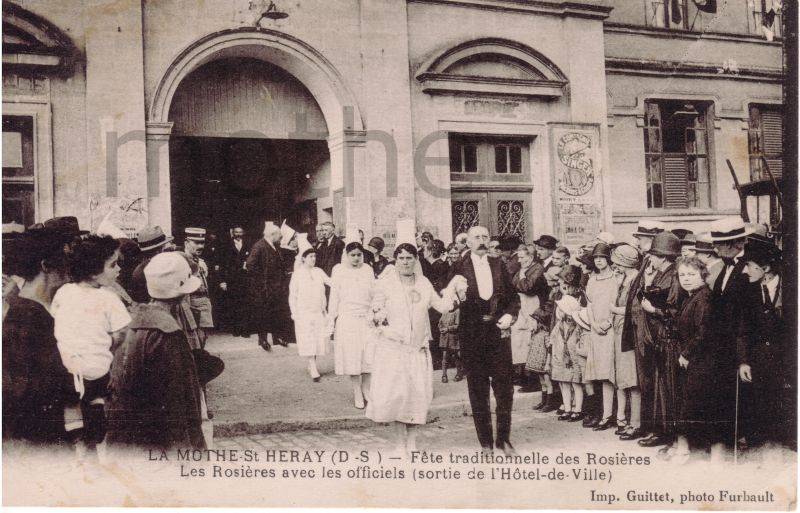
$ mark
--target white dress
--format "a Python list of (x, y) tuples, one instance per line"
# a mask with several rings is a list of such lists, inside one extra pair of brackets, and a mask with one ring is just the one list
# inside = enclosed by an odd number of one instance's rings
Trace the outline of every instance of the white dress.
[(311, 268), (302, 265), (296, 267), (291, 278), (289, 288), (289, 304), (294, 324), (298, 354), (305, 357), (326, 355), (329, 335), (326, 331), (326, 307), (325, 284), (327, 277), (322, 269), (317, 267)]
[(432, 307), (443, 313), (451, 310), (452, 300), (442, 299), (434, 289), (429, 280), (420, 274), (416, 274), (415, 282), (411, 285), (404, 285), (395, 269), (383, 274), (376, 284), (373, 305), (373, 310), (380, 319), (385, 316), (386, 324), (378, 328), (372, 369), (371, 398), (367, 405), (366, 416), (376, 422), (401, 422), (409, 424), (424, 424), (433, 398), (432, 374), (433, 370), (429, 347), (431, 332), (428, 310)]
[(334, 343), (334, 366), (336, 375), (357, 375), (370, 372), (371, 348), (367, 343), (371, 338), (372, 329), (371, 316), (372, 288), (375, 280), (371, 266), (364, 264), (355, 269), (348, 264), (338, 264), (332, 269), (329, 314), (331, 320), (335, 320)]
[(532, 320), (531, 316), (539, 307), (539, 297), (520, 293), (519, 294), (521, 307), (516, 321), (511, 328), (511, 334), (512, 364), (516, 365), (526, 363), (530, 348), (532, 333)]

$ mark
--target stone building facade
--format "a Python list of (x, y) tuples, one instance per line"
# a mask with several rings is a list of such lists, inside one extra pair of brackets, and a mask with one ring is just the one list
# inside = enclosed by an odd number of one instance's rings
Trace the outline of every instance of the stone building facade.
[(406, 216), (445, 241), (474, 223), (486, 224), (494, 234), (532, 238), (550, 232), (572, 246), (605, 229), (625, 238), (640, 218), (653, 217), (690, 230), (740, 210), (727, 158), (743, 183), (762, 173), (760, 155), (779, 173), (783, 66), (778, 9), (774, 41), (765, 38), (759, 2), (740, 0), (721, 2), (715, 14), (697, 10), (701, 1), (415, 0), (8, 0), (3, 7), (3, 222), (31, 223), (57, 215), (77, 215), (82, 225), (94, 228), (107, 214), (132, 235), (148, 222), (172, 231), (200, 223), (220, 233), (238, 223), (255, 233), (266, 219), (286, 219), (303, 231), (318, 221), (332, 219), (343, 233), (348, 223), (393, 242), (395, 221)]

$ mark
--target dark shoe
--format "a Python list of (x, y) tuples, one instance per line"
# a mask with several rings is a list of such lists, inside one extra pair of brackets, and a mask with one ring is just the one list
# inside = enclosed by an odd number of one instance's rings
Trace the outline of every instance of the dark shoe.
[(572, 412), (568, 420), (570, 422), (575, 422), (579, 421), (583, 419), (585, 415), (583, 412)]
[(507, 441), (503, 442), (498, 442), (496, 445), (497, 449), (501, 450), (505, 456), (514, 456), (517, 454), (514, 448), (510, 442)]
[(587, 414), (582, 423), (582, 426), (586, 428), (591, 428), (595, 427), (598, 423), (599, 419), (593, 415), (589, 414)]
[(547, 405), (548, 401), (548, 393), (546, 392), (542, 392), (542, 394), (540, 402), (536, 405), (534, 405), (533, 410), (541, 410)]
[(616, 430), (615, 431), (615, 435), (620, 435), (624, 433), (628, 428), (628, 425), (626, 421), (621, 422), (623, 423), (618, 422), (617, 426), (618, 426)]
[(278, 337), (277, 340), (276, 344), (284, 347), (288, 347), (288, 342)]
[(557, 416), (559, 421), (568, 421), (570, 418), (572, 414), (572, 412), (564, 412)]
[(595, 431), (601, 431), (609, 429), (614, 426), (613, 419), (612, 417), (606, 417), (596, 424), (592, 429)]
[(565, 412), (562, 408), (558, 408), (555, 412), (557, 416), (560, 416), (564, 414)]
[(449, 382), (447, 374), (443, 374), (441, 378), (441, 382), (443, 383), (447, 383)]
[(270, 344), (268, 342), (264, 341), (265, 342), (260, 342), (259, 344), (265, 351), (270, 352), (271, 352), (272, 348)]
[(321, 377), (319, 376), (312, 378), (312, 381), (315, 383), (319, 383), (321, 381)]
[(523, 386), (516, 391), (519, 393), (532, 393), (538, 391), (536, 388), (531, 385), (525, 385)]
[(214, 417), (214, 416), (213, 412), (209, 409), (207, 409), (207, 416), (209, 420), (213, 419)]
[(643, 447), (655, 447), (668, 444), (669, 442), (669, 438), (662, 436), (655, 436), (638, 441), (638, 444)]
[(453, 380), (453, 381), (458, 382), (462, 381), (464, 378), (463, 374), (459, 371), (457, 371), (457, 372)]
[(548, 399), (548, 403), (540, 410), (544, 413), (548, 413), (553, 412), (558, 410), (556, 409), (560, 409), (559, 406), (558, 401), (554, 400), (552, 395), (550, 395)]
[(630, 425), (627, 430), (619, 436), (620, 440), (628, 441), (638, 439), (644, 437), (646, 434), (644, 430), (640, 428), (634, 428)]

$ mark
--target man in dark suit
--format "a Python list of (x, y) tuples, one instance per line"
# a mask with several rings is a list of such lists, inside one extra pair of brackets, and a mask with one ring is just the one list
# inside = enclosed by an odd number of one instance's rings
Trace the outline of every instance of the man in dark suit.
[(723, 443), (732, 443), (734, 434), (737, 368), (742, 380), (747, 381), (750, 377), (749, 373), (739, 367), (739, 348), (744, 347), (752, 319), (751, 315), (755, 312), (758, 288), (751, 284), (745, 270), (746, 262), (743, 257), (747, 236), (752, 232), (740, 218), (727, 218), (712, 222), (710, 229), (710, 235), (717, 253), (725, 264), (712, 288), (712, 299), (708, 332), (712, 335), (709, 341), (716, 349), (719, 373), (712, 390), (707, 391), (715, 402), (713, 409), (715, 416), (713, 424), (708, 425), (707, 440), (711, 445), (712, 461), (723, 457), (722, 452)]
[[(450, 273), (450, 279), (458, 275), (463, 277), (467, 283), (466, 297), (460, 306), (460, 334), (462, 358), (467, 375), (469, 397), (478, 438), (484, 452), (491, 453), (494, 444), (506, 454), (515, 454), (510, 442), (511, 414), (513, 398), (513, 375), (510, 339), (508, 333), (520, 309), (520, 302), (504, 264), (500, 259), (488, 256), (489, 233), (485, 227), (475, 226), (467, 234), (470, 251), (453, 266)], [(496, 437), (493, 437), (490, 407), (490, 385), (493, 390), (497, 405), (496, 409), (497, 423)]]
[(316, 266), (324, 270), (327, 275), (331, 276), (332, 270), (335, 265), (340, 263), (345, 246), (344, 241), (335, 235), (335, 226), (332, 222), (326, 221), (321, 224), (324, 234), (324, 240), (317, 246), (317, 259)]
[(279, 248), (279, 244), (282, 238), (280, 228), (271, 222), (266, 222), (263, 238), (254, 243), (246, 262), (249, 286), (251, 332), (255, 331), (258, 335), (258, 343), (265, 351), (271, 351), (271, 346), (268, 340), (268, 334), (273, 334), (273, 341), (286, 347), (285, 336), (286, 331), (292, 328), (288, 314), (288, 284), (284, 266)]
[(250, 246), (244, 239), (245, 232), (241, 226), (235, 226), (232, 232), (232, 239), (224, 244), (220, 249), (219, 261), (220, 267), (220, 288), (224, 294), (224, 299), (226, 327), (230, 330), (234, 337), (245, 336), (247, 332), (246, 325), (247, 318), (246, 313), (247, 277), (245, 265), (250, 252)]

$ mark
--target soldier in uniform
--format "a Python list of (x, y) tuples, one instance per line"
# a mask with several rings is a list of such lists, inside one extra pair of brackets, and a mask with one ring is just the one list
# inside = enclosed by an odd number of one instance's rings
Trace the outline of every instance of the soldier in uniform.
[(205, 228), (187, 227), (184, 232), (185, 236), (183, 252), (189, 261), (194, 275), (200, 279), (202, 283), (198, 289), (189, 295), (189, 304), (195, 319), (201, 348), (204, 348), (207, 335), (206, 330), (214, 327), (211, 300), (209, 296), (209, 288), (208, 283), (209, 269), (202, 256), (206, 240), (206, 232)]

